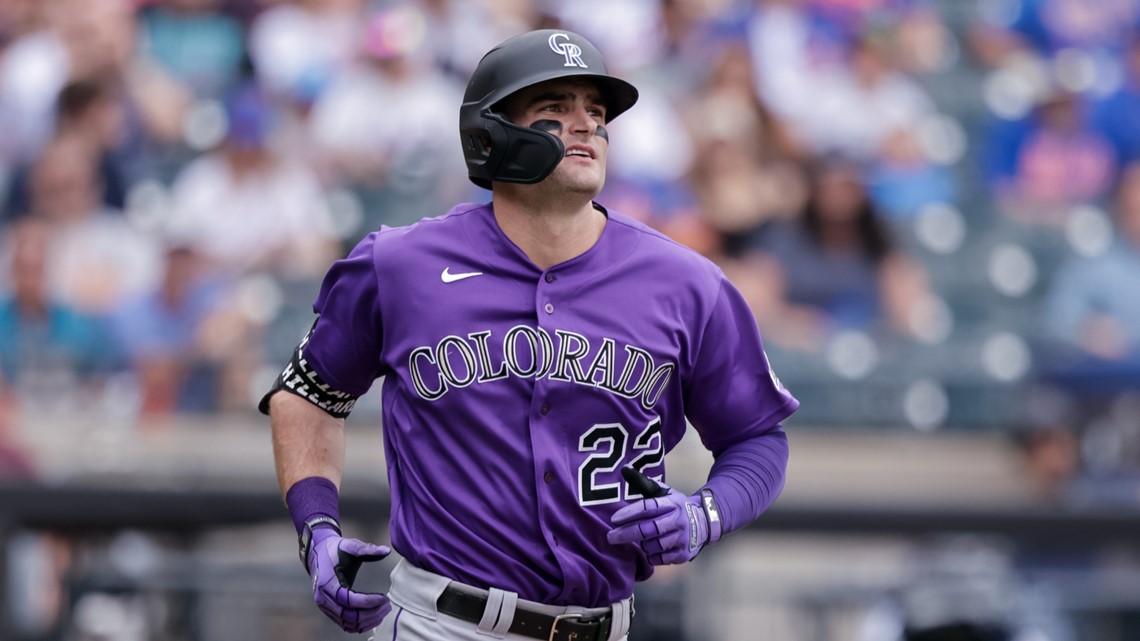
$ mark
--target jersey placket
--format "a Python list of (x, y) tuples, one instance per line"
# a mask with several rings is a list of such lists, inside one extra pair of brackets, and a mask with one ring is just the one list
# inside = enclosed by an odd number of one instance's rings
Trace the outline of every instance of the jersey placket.
[[(566, 579), (575, 567), (568, 559), (555, 529), (561, 514), (564, 518), (565, 506), (560, 506), (558, 497), (566, 492), (565, 485), (573, 479), (562, 478), (567, 472), (559, 462), (559, 455), (568, 444), (559, 441), (561, 431), (557, 426), (566, 408), (556, 406), (554, 387), (563, 383), (551, 379), (552, 369), (548, 375), (539, 377), (535, 382), (530, 415), (530, 439), (535, 458), (535, 471), (540, 523), (541, 530)], [(535, 290), (536, 325), (553, 338), (560, 327), (565, 327), (568, 310), (561, 295), (565, 288), (565, 274), (567, 267), (549, 269), (540, 275)], [(557, 348), (548, 367), (557, 368)], [(564, 581), (563, 586), (574, 585), (574, 581)], [(545, 362), (542, 369), (547, 369)]]

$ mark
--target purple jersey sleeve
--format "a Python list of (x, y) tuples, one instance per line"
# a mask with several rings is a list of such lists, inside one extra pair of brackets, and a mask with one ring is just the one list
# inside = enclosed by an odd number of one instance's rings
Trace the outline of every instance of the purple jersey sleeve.
[(376, 239), (380, 232), (375, 232), (365, 237), (345, 258), (334, 263), (325, 277), (313, 308), (319, 316), (313, 328), (311, 337), (304, 348), (304, 355), (323, 379), (335, 390), (359, 396), (367, 392), (373, 381), (383, 373), (381, 357), (381, 320), (374, 252)]
[(788, 457), (788, 440), (782, 429), (776, 429), (729, 446), (718, 455), (712, 467), (706, 487), (716, 496), (722, 525), (722, 536), (745, 526), (754, 520), (774, 502), (784, 487)]
[(737, 289), (722, 276), (719, 294), (699, 339), (696, 363), (684, 389), (686, 414), (699, 434), (705, 447), (715, 454), (738, 442), (779, 428), (779, 424), (796, 410), (798, 402), (781, 384), (770, 368), (753, 313)]

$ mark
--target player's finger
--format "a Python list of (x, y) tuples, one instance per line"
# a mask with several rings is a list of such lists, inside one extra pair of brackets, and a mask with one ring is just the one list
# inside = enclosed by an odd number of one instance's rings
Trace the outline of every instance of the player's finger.
[[(642, 533), (646, 535), (640, 543), (641, 548), (648, 554), (658, 553), (687, 545), (688, 535), (684, 528), (673, 527), (671, 522), (669, 531), (656, 530), (656, 525), (652, 528), (641, 527)], [(655, 535), (649, 535), (650, 531), (655, 531)]]
[(344, 586), (352, 587), (362, 563), (381, 560), (391, 553), (391, 549), (386, 546), (380, 546), (354, 539), (343, 539), (339, 545), (337, 562), (335, 568), (335, 574)]
[(652, 522), (656, 528), (659, 537), (669, 533), (685, 529), (685, 524), (684, 520), (678, 517), (679, 509), (653, 519)]
[(372, 610), (361, 611), (359, 626), (362, 631), (371, 629), (377, 627), (387, 615), (391, 612), (392, 607), (390, 603), (382, 607)]
[(665, 548), (662, 543), (662, 539), (657, 538), (643, 540), (640, 544), (641, 549), (648, 555), (660, 554), (664, 552)]
[(316, 600), (320, 603), (324, 603), (337, 608), (338, 615), (346, 609), (375, 608), (388, 601), (386, 594), (358, 592), (354, 591), (337, 580), (331, 580), (317, 587)]
[(651, 551), (644, 546), (653, 543), (655, 548), (652, 552), (663, 552), (667, 553), (672, 550), (685, 550), (689, 545), (689, 534), (682, 530), (675, 531), (649, 540), (642, 544), (642, 550)]
[(671, 550), (667, 550), (661, 554), (659, 556), (657, 565), (674, 564), (680, 564), (687, 563), (691, 558), (685, 549), (673, 549)]
[(634, 521), (655, 518), (674, 510), (674, 505), (655, 499), (644, 499), (626, 506), (616, 511), (611, 517), (611, 525), (623, 525)]
[(331, 619), (339, 623), (343, 609), (342, 607), (334, 603), (331, 603), (321, 599), (317, 604), (318, 609)]
[(375, 626), (369, 627), (361, 623), (355, 623), (351, 625), (343, 625), (341, 626), (344, 631), (351, 634), (359, 634), (368, 631), (372, 630)]
[(607, 533), (607, 539), (611, 544), (632, 543), (659, 537), (661, 533), (659, 531), (655, 521), (638, 521), (614, 529)]
[(367, 610), (345, 609), (338, 623), (344, 631), (352, 633), (358, 633), (372, 629), (378, 626), (381, 621), (391, 609), (390, 605), (378, 610)]
[(387, 595), (380, 593), (370, 593), (353, 591), (341, 585), (332, 596), (335, 602), (345, 608), (358, 609), (376, 609), (382, 607), (389, 602)]
[(638, 524), (636, 524), (622, 526), (611, 530), (607, 533), (607, 539), (609, 543), (615, 545), (638, 542), (645, 538), (642, 534)]
[(353, 557), (363, 562), (377, 561), (385, 558), (393, 551), (388, 546), (378, 545), (366, 542), (356, 539), (342, 539), (339, 545), (339, 553), (342, 558), (346, 555)]

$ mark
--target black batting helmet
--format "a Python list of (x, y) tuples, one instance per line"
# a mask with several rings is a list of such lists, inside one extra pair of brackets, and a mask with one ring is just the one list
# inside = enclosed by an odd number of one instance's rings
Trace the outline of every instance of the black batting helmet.
[(488, 52), (479, 63), (468, 82), (460, 112), (460, 135), (470, 179), (479, 186), (490, 189), (492, 180), (529, 184), (541, 181), (552, 172), (565, 153), (561, 139), (552, 134), (512, 123), (495, 109), (501, 101), (518, 90), (555, 78), (580, 77), (596, 81), (606, 103), (606, 123), (626, 111), (637, 101), (638, 93), (634, 85), (609, 75), (599, 50), (581, 35), (566, 30), (537, 30), (512, 37)]

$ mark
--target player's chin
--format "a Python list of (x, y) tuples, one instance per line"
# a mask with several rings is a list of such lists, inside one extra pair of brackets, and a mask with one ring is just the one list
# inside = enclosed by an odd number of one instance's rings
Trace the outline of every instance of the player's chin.
[(558, 168), (562, 170), (558, 178), (564, 189), (579, 193), (588, 193), (592, 196), (600, 192), (605, 183), (605, 170), (600, 166), (564, 167)]
[(592, 177), (580, 177), (577, 179), (568, 180), (564, 182), (565, 191), (571, 193), (578, 194), (592, 199), (599, 194), (604, 186), (604, 177), (600, 178)]

